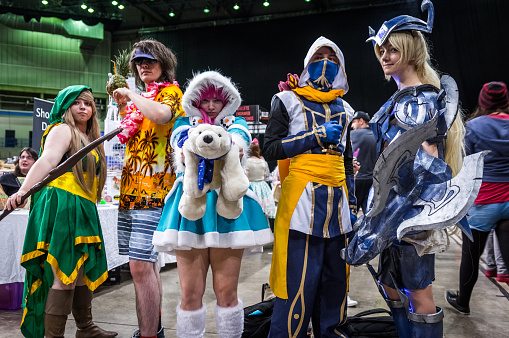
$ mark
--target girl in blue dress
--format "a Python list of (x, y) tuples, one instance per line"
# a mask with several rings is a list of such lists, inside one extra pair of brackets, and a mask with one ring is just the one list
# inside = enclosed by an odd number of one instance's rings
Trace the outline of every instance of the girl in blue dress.
[(228, 219), (218, 215), (216, 210), (217, 192), (212, 190), (207, 193), (207, 205), (205, 215), (200, 219), (192, 221), (181, 216), (178, 209), (183, 190), (183, 177), (182, 150), (178, 144), (182, 132), (203, 123), (221, 126), (231, 134), (233, 143), (239, 147), (241, 157), (248, 149), (251, 139), (245, 119), (233, 116), (242, 101), (239, 92), (229, 79), (214, 71), (208, 71), (196, 75), (190, 82), (182, 100), (182, 104), (187, 116), (178, 118), (174, 126), (170, 141), (171, 146), (175, 149), (177, 178), (172, 189), (168, 194), (162, 216), (153, 238), (154, 250), (176, 255), (178, 272), (182, 291), (182, 298), (177, 308), (177, 336), (203, 337), (205, 331), (206, 313), (206, 306), (202, 301), (205, 290), (207, 273), (210, 265), (213, 276), (213, 288), (216, 295), (215, 317), (218, 336), (224, 337), (241, 337), (243, 330), (243, 303), (237, 296), (237, 289), (243, 249), (272, 243), (273, 237), (263, 212), (253, 192), (249, 190), (243, 198), (243, 212), (237, 219)]

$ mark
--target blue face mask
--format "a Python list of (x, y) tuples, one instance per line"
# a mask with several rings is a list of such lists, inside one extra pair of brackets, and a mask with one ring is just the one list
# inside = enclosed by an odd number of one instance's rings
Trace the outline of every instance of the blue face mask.
[(324, 59), (311, 63), (308, 68), (308, 72), (310, 76), (310, 79), (316, 89), (325, 89), (329, 90), (332, 88), (332, 84), (339, 70), (339, 65), (328, 60)]

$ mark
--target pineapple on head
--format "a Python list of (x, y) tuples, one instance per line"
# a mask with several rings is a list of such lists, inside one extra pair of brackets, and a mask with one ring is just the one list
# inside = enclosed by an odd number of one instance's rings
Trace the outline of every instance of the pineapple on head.
[(111, 97), (113, 92), (118, 88), (128, 88), (127, 82), (127, 78), (130, 70), (129, 67), (130, 55), (130, 51), (126, 49), (127, 50), (120, 51), (116, 57), (115, 55), (115, 61), (112, 61), (114, 65), (114, 70), (115, 74), (109, 79), (106, 86), (106, 90)]

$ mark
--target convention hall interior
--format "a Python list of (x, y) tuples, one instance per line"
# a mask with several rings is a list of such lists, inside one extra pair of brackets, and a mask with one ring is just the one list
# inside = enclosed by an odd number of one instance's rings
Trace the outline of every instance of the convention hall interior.
[[(288, 73), (300, 75), (308, 48), (319, 36), (335, 41), (344, 54), (349, 90), (344, 98), (356, 110), (362, 110), (372, 116), (397, 89), (394, 82), (385, 79), (370, 42), (366, 43), (369, 25), (377, 30), (385, 20), (403, 13), (427, 20), (420, 8), (421, 0), (114, 0), (0, 0), (0, 171), (12, 171), (14, 163), (22, 148), (40, 145), (40, 134), (34, 130), (34, 117), (44, 111), (38, 104), (53, 100), (62, 88), (75, 84), (83, 84), (92, 87), (103, 133), (111, 130), (119, 124), (105, 87), (109, 73), (115, 72), (112, 60), (123, 50), (130, 50), (135, 42), (145, 38), (157, 39), (175, 52), (178, 62), (176, 79), (182, 90), (197, 71), (219, 70), (237, 84), (242, 97), (242, 105), (252, 107), (253, 120), (248, 123), (251, 133), (263, 143), (266, 120), (280, 81), (286, 81)], [(433, 54), (432, 63), (441, 73), (451, 75), (458, 84), (461, 112), (467, 118), (476, 107), (480, 88), (488, 81), (509, 81), (507, 30), (505, 25), (509, 14), (509, 0), (476, 0), (446, 1), (434, 0), (435, 14), (433, 32), (427, 35)], [(449, 230), (450, 243), (447, 250), (436, 255), (435, 278), (433, 289), (436, 305), (444, 309), (444, 338), (509, 337), (509, 284), (485, 276), (486, 263), (483, 255), (470, 305), (471, 313), (465, 316), (452, 308), (444, 298), (446, 290), (458, 290), (462, 235), (456, 227)], [(102, 224), (110, 272), (110, 278), (95, 291), (93, 303), (94, 321), (107, 329), (117, 331), (120, 337), (130, 337), (137, 328), (134, 289), (126, 256), (118, 255), (116, 227), (117, 207), (114, 200), (102, 206), (105, 220)], [(29, 210), (20, 210), (0, 221), (0, 337), (23, 337), (19, 328), (23, 313), (20, 304), (24, 272), (19, 263)], [(272, 256), (272, 244), (245, 251), (241, 269), (238, 292), (246, 307), (261, 302), (263, 285), (268, 283)], [(388, 309), (365, 265), (350, 267), (349, 296), (358, 304), (348, 308), (348, 316), (378, 308)], [(176, 337), (176, 309), (181, 293), (175, 258), (166, 254), (160, 261), (163, 290), (162, 324), (168, 337)], [(112, 159), (106, 188), (114, 190), (122, 167), (116, 159), (123, 150), (111, 144), (104, 147)], [(212, 314), (215, 298), (209, 272), (204, 301)], [(205, 337), (218, 337), (213, 316), (208, 316)], [(76, 329), (73, 318), (69, 315), (65, 336), (72, 337)], [(277, 164), (273, 162), (268, 164), (272, 171)], [(379, 262), (375, 258), (371, 263), (376, 267)]]

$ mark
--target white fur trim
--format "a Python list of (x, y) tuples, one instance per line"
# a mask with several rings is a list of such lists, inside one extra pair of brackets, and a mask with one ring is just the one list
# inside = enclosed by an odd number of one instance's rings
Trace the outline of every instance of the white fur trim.
[(307, 86), (306, 81), (309, 80), (309, 75), (308, 70), (309, 62), (314, 53), (320, 48), (324, 46), (329, 47), (335, 52), (340, 62), (339, 66), (339, 70), (332, 84), (332, 89), (341, 89), (345, 90), (345, 94), (348, 92), (349, 88), (346, 75), (344, 57), (342, 52), (336, 44), (332, 41), (322, 36), (313, 43), (308, 52), (304, 61), (304, 69), (300, 77), (298, 84), (300, 87)]
[(233, 307), (219, 307), (216, 302), (215, 309), (215, 319), (217, 331), (219, 337), (224, 338), (240, 338), (242, 335), (244, 327), (244, 316), (243, 303), (241, 299), (238, 299), (238, 304)]
[(193, 106), (192, 102), (198, 100), (200, 92), (209, 85), (212, 85), (217, 88), (221, 88), (225, 93), (227, 95), (228, 101), (220, 113), (216, 118), (215, 121), (219, 122), (224, 117), (228, 115), (234, 115), (241, 103), (241, 99), (240, 94), (236, 86), (232, 83), (230, 78), (226, 77), (215, 71), (206, 71), (195, 75), (193, 79), (190, 81), (182, 98), (182, 106), (187, 116), (197, 116), (201, 118), (202, 116), (201, 112), (197, 108)]
[[(249, 144), (251, 143), (247, 143), (245, 139), (241, 134), (237, 133), (231, 133), (231, 136), (232, 140), (238, 147), (243, 149), (244, 154), (242, 158), (241, 163), (242, 168), (245, 168), (245, 166), (248, 156), (247, 152), (249, 151)], [(250, 135), (249, 132), (248, 135)]]
[[(228, 131), (232, 131), (234, 129), (239, 129), (243, 131), (246, 134), (247, 138), (248, 139), (244, 138), (248, 145), (250, 145), (252, 141), (252, 137), (248, 129), (244, 126), (240, 124), (232, 124), (228, 129)], [(235, 134), (235, 132), (232, 132), (232, 134)]]
[[(172, 166), (176, 174), (181, 173), (185, 171), (185, 166), (182, 160), (182, 148), (177, 146), (178, 137), (180, 137), (181, 132), (187, 129), (190, 129), (191, 127), (187, 125), (182, 125), (175, 129), (172, 133), (170, 139), (170, 144), (173, 149), (172, 158)], [(175, 187), (175, 184), (172, 186)]]
[(168, 229), (163, 232), (159, 231), (154, 232), (153, 243), (155, 252), (164, 252), (175, 256), (175, 250), (190, 250), (193, 248), (202, 249), (211, 247), (241, 249), (254, 247), (268, 244), (273, 242), (273, 235), (271, 229), (267, 228), (266, 229), (255, 231), (250, 230), (233, 232), (221, 234), (217, 232), (209, 232), (202, 235), (186, 231), (179, 231), (175, 229)]
[(180, 301), (176, 308), (177, 316), (177, 324), (176, 333), (178, 338), (197, 338), (204, 337), (206, 321), (206, 306), (204, 303), (201, 308), (193, 311), (182, 310)]
[(177, 147), (173, 149), (172, 156), (172, 166), (176, 174), (183, 173), (185, 170), (185, 166), (182, 160), (182, 152), (183, 154), (182, 148)]

